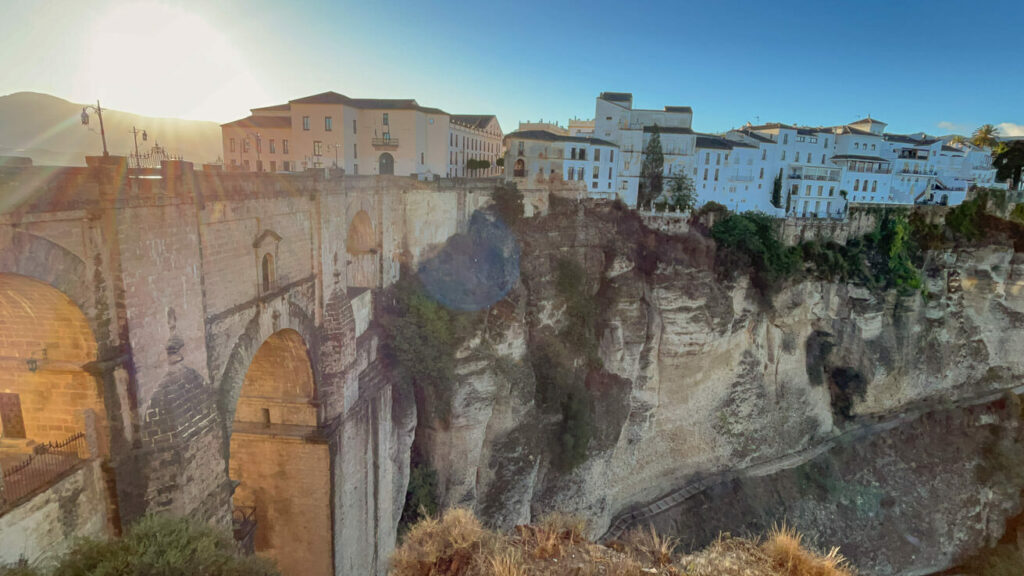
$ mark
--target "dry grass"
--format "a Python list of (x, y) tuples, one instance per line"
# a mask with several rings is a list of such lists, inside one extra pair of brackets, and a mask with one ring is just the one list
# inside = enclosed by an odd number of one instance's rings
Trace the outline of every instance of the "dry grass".
[(545, 517), (535, 526), (517, 526), (514, 534), (504, 535), (486, 531), (468, 510), (457, 509), (446, 512), (442, 517), (423, 520), (409, 531), (402, 545), (392, 556), (392, 576), (643, 576), (853, 576), (853, 572), (835, 549), (823, 557), (803, 548), (801, 536), (793, 530), (784, 526), (773, 529), (765, 543), (723, 535), (703, 551), (685, 556), (676, 555), (677, 540), (657, 533), (653, 528), (630, 531), (623, 539), (607, 547), (591, 543), (585, 539), (586, 525), (574, 517), (558, 514)]
[(843, 556), (839, 554), (839, 549), (834, 547), (826, 555), (822, 556), (809, 551), (802, 546), (802, 535), (791, 528), (784, 525), (773, 527), (766, 542), (761, 547), (772, 564), (773, 568), (788, 576), (852, 576), (852, 572)]
[(675, 551), (678, 546), (678, 539), (659, 535), (652, 524), (649, 529), (635, 528), (626, 534), (623, 541), (627, 552), (632, 552), (638, 559), (645, 560), (658, 566), (666, 566), (673, 563)]

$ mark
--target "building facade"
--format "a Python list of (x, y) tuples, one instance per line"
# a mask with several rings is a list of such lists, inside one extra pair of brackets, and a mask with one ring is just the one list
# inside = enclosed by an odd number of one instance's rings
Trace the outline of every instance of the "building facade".
[(465, 176), (465, 160), (490, 160), (491, 169), (473, 176), (496, 175), (495, 160), (500, 156), (501, 130), (494, 116), (452, 116), (440, 109), (421, 106), (414, 99), (369, 99), (351, 98), (335, 92), (325, 92), (279, 105), (252, 109), (249, 117), (222, 125), (225, 166), (229, 169), (258, 172), (284, 172), (301, 171), (311, 168), (339, 168), (352, 175), (410, 175), (425, 179), (449, 176)]
[(525, 130), (512, 133), (506, 136), (505, 179), (514, 182), (523, 190), (538, 187), (570, 189), (592, 197), (612, 199), (616, 198), (617, 164), (620, 155), (618, 148), (614, 143), (592, 137), (570, 136), (544, 130)]

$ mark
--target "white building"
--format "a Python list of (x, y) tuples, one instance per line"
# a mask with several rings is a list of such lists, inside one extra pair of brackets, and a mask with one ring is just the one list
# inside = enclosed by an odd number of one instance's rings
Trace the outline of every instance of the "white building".
[[(449, 135), (449, 163), (447, 173), (447, 177), (489, 177), (498, 176), (501, 172), (501, 168), (497, 166), (497, 159), (503, 156), (503, 133), (495, 115), (451, 115)], [(490, 164), (486, 169), (466, 169), (469, 160), (486, 161)]]
[(614, 143), (591, 137), (570, 136), (545, 130), (528, 130), (513, 132), (505, 137), (506, 152), (505, 163), (506, 169), (505, 176), (507, 181), (516, 182), (520, 189), (549, 187), (553, 184), (573, 188), (592, 197), (612, 199), (616, 197), (613, 185), (617, 176), (618, 147)]

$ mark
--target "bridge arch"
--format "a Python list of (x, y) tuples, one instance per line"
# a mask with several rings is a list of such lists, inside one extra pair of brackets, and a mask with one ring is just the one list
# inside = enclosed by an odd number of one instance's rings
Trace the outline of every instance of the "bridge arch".
[(284, 328), (274, 332), (258, 347), (244, 376), (230, 438), (228, 471), (233, 483), (232, 501), (235, 520), (248, 519), (248, 523), (236, 521), (236, 534), (253, 552), (273, 558), (286, 576), (333, 574), (332, 546), (330, 450), (318, 424), (314, 367), (307, 341), (294, 329)]
[[(67, 295), (46, 283), (26, 276), (0, 273), (0, 410), (0, 435), (7, 441), (0, 448), (0, 457), (11, 462), (23, 459), (37, 443), (62, 441), (81, 432), (96, 439), (95, 448), (101, 456), (109, 456), (109, 429), (102, 384), (88, 369), (97, 358), (99, 348), (91, 326), (82, 310)], [(86, 457), (83, 449), (78, 455)]]

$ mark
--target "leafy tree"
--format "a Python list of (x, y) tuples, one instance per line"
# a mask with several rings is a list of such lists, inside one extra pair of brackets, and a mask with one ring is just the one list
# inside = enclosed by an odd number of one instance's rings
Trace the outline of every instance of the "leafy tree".
[(771, 201), (772, 205), (778, 208), (782, 208), (782, 172), (781, 168), (779, 173), (774, 180)]
[(84, 540), (77, 543), (69, 554), (61, 559), (52, 569), (46, 571), (22, 567), (9, 570), (0, 567), (0, 573), (20, 574), (26, 576), (48, 574), (52, 576), (134, 576), (138, 575), (187, 576), (198, 574), (206, 576), (279, 576), (279, 572), (269, 560), (254, 556), (240, 556), (230, 532), (188, 519), (164, 515), (145, 517), (130, 527), (122, 538), (110, 540)]
[(669, 190), (668, 206), (674, 207), (681, 212), (691, 212), (696, 205), (695, 186), (692, 179), (686, 174), (681, 172), (670, 179)]
[(651, 136), (645, 149), (643, 163), (641, 169), (641, 185), (637, 201), (638, 206), (645, 206), (649, 205), (662, 194), (663, 188), (664, 156), (661, 144), (659, 127), (655, 124), (652, 128)]
[(993, 165), (997, 170), (996, 177), (1001, 180), (1009, 180), (1009, 190), (1016, 191), (1021, 181), (1022, 171), (1024, 168), (1024, 140), (1016, 140), (1010, 143), (1002, 143), (997, 150)]
[(752, 282), (764, 293), (770, 292), (779, 286), (782, 281), (796, 273), (800, 267), (799, 249), (784, 246), (777, 235), (771, 218), (764, 214), (752, 213), (733, 214), (715, 223), (712, 229), (712, 237), (721, 249), (720, 270), (733, 274), (745, 268), (750, 269)]
[(971, 139), (971, 143), (978, 147), (991, 148), (995, 146), (998, 141), (999, 129), (991, 124), (984, 124), (975, 130)]

